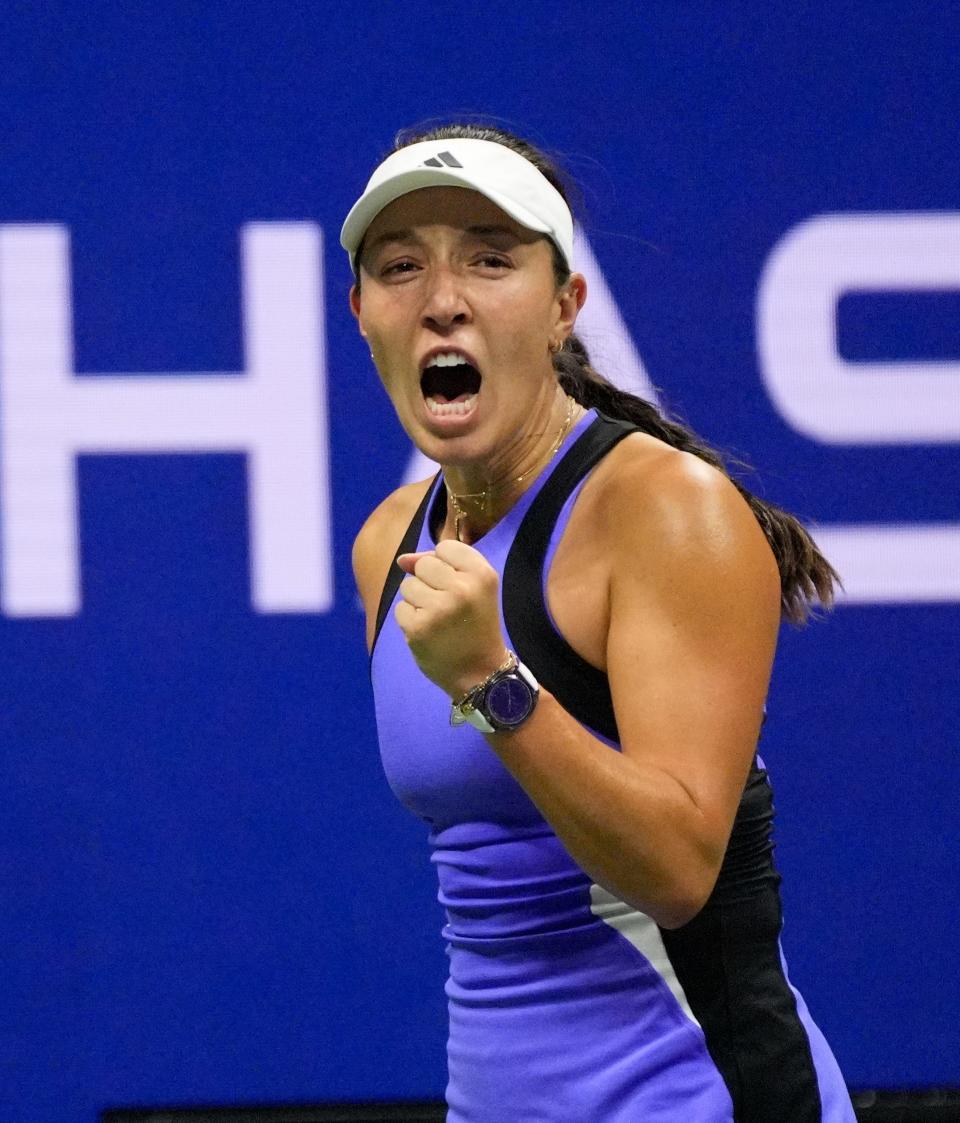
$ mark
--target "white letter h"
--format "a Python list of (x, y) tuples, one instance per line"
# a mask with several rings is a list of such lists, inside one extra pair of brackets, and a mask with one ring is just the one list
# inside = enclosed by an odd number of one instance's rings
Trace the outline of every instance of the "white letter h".
[(0, 227), (0, 545), (3, 564), (0, 608), (14, 617), (70, 616), (81, 610), (75, 456), (80, 453), (243, 452), (247, 455), (252, 604), (263, 613), (323, 612), (332, 605), (332, 590), (322, 277), (322, 232), (310, 223), (257, 223), (243, 227), (241, 243), (245, 370), (241, 376), (220, 373), (130, 374), (78, 378), (74, 375), (68, 232), (58, 225), (11, 225)]

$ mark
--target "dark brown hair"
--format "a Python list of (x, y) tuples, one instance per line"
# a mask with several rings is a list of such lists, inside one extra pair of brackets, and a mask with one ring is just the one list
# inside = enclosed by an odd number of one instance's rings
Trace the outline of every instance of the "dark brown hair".
[[(584, 407), (594, 408), (611, 418), (625, 420), (676, 449), (693, 454), (727, 476), (748, 503), (770, 545), (780, 570), (782, 615), (793, 624), (802, 624), (809, 618), (815, 600), (827, 607), (833, 602), (835, 585), (840, 585), (840, 577), (819, 550), (811, 536), (796, 518), (774, 504), (757, 497), (732, 476), (722, 455), (680, 422), (669, 418), (653, 404), (615, 386), (592, 367), (587, 350), (579, 338), (572, 334), (552, 360), (562, 388)], [(416, 142), (461, 139), (485, 140), (504, 145), (528, 159), (568, 202), (571, 191), (557, 165), (530, 142), (497, 127), (483, 124), (450, 124), (424, 129), (406, 129), (397, 134), (394, 152)], [(571, 273), (560, 251), (554, 246), (554, 270), (558, 286), (566, 283)]]

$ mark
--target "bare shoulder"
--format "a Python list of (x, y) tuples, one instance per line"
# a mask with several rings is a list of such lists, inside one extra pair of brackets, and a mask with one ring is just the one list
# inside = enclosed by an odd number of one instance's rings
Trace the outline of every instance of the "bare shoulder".
[(368, 641), (371, 633), (371, 617), (375, 618), (381, 592), (398, 545), (432, 482), (432, 478), (400, 487), (378, 505), (366, 520), (358, 533), (353, 546), (352, 561), (355, 580), (368, 618)]
[(387, 568), (400, 541), (432, 481), (432, 477), (401, 487), (385, 498), (368, 517), (358, 533), (353, 546), (352, 558), (355, 577), (363, 594), (363, 586), (370, 579), (370, 571), (381, 570), (384, 580)]
[(646, 434), (636, 434), (623, 440), (600, 465), (592, 506), (598, 520), (597, 530), (611, 550), (611, 558), (625, 560), (634, 576), (644, 573), (675, 584), (680, 578), (714, 580), (727, 573), (757, 584), (758, 593), (779, 603), (779, 576), (776, 561), (765, 535), (748, 504), (728, 477), (693, 454), (675, 449)]

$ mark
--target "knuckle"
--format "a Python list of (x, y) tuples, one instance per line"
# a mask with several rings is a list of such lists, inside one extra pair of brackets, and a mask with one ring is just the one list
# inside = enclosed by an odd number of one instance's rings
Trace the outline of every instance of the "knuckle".
[(484, 585), (488, 589), (492, 589), (498, 586), (499, 580), (497, 572), (488, 564), (481, 574), (481, 579)]

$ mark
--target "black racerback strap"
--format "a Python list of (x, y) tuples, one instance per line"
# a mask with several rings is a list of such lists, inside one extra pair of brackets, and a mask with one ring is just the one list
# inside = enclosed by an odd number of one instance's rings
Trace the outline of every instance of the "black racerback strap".
[(549, 618), (543, 590), (543, 568), (552, 533), (563, 507), (571, 492), (604, 455), (625, 437), (639, 430), (628, 422), (611, 419), (601, 414), (573, 445), (553, 471), (523, 519), (505, 563), (502, 590), (504, 621), (520, 658), (572, 716), (613, 742), (620, 743), (607, 676), (582, 658), (555, 629)]
[(402, 554), (415, 550), (432, 496), (435, 490), (436, 476), (429, 486), (413, 518), (395, 552), (380, 599), (371, 653), (375, 645), (397, 591), (405, 575), (396, 563), (397, 558)]

